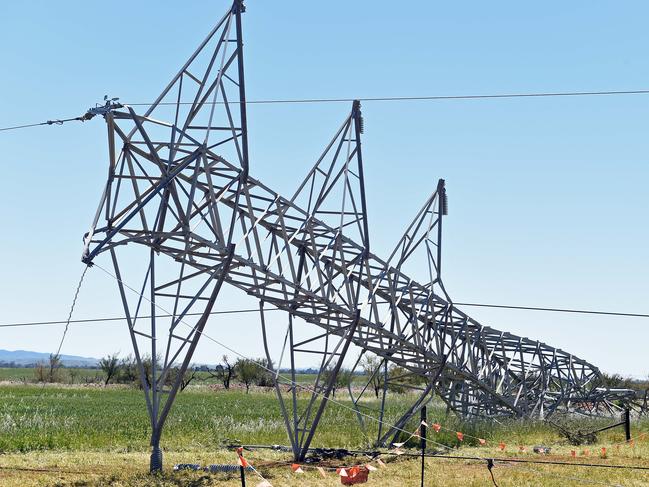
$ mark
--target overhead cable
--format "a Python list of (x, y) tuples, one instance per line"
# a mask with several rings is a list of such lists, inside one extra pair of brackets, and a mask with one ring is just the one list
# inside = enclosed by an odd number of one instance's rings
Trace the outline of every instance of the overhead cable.
[[(389, 102), (422, 101), (467, 100), (492, 99), (533, 98), (568, 97), (599, 96), (628, 95), (638, 95), (649, 94), (649, 90), (640, 89), (636, 90), (575, 91), (555, 92), (513, 93), (487, 94), (449, 95), (399, 96), (364, 97), (334, 98), (271, 99), (247, 100), (246, 105), (297, 104), (348, 103), (357, 100), (364, 102)], [(4, 127), (0, 128), (0, 132), (47, 125), (59, 125), (71, 121), (84, 121), (89, 119), (85, 116), (62, 119), (49, 120), (42, 122)], [(161, 102), (156, 104), (160, 106), (171, 105), (192, 105), (193, 102), (185, 101), (183, 102)], [(131, 106), (152, 106), (152, 102), (127, 103)], [(205, 102), (205, 105), (225, 103), (221, 102)], [(240, 101), (228, 101), (228, 104), (238, 104)]]
[[(274, 99), (247, 100), (246, 105), (263, 104), (299, 104), (352, 102), (356, 100), (363, 102), (415, 101), (471, 100), (480, 99), (534, 98), (561, 97), (592, 96), (629, 95), (649, 94), (649, 90), (609, 90), (607, 91), (582, 91), (518, 93), (483, 94), (451, 95), (394, 96), (366, 97), (332, 98)], [(190, 105), (194, 102), (161, 102), (156, 105)], [(139, 102), (141, 103), (127, 103), (131, 106), (150, 106), (154, 103)], [(207, 102), (204, 104), (225, 104), (221, 102)], [(228, 101), (228, 104), (238, 104), (240, 101)]]
[[(475, 303), (452, 303), (457, 306), (464, 306), (494, 308), (516, 310), (548, 312), (569, 313), (624, 317), (639, 318), (649, 318), (649, 314), (622, 312), (577, 309), (561, 308), (553, 308), (491, 304)], [(127, 319), (122, 316), (114, 316), (112, 317), (89, 318), (73, 320), (40, 321), (5, 323), (0, 324), (0, 328), (13, 327), (55, 325), (72, 323), (79, 324), (101, 322), (123, 321)], [(256, 308), (249, 308), (245, 309), (239, 309), (216, 311), (211, 312), (210, 315), (222, 315), (235, 314), (256, 313), (260, 310)], [(171, 314), (156, 315), (156, 318), (169, 318), (174, 316)], [(198, 312), (196, 313), (187, 313), (186, 316), (200, 316), (203, 314)], [(265, 311), (282, 311), (278, 308), (271, 308)], [(141, 319), (148, 319), (152, 317), (147, 315), (139, 317)]]

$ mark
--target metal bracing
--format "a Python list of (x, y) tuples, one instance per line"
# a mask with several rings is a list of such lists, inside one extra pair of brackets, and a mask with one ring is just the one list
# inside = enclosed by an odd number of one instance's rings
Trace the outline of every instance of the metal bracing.
[[(237, 194), (247, 179), (248, 153), (241, 25), (242, 2), (236, 1), (143, 116), (128, 107), (124, 111), (108, 110), (104, 114), (108, 128), (110, 162), (108, 179), (91, 229), (85, 238), (84, 261), (90, 264), (98, 252), (109, 251), (114, 269), (151, 421), (151, 471), (162, 469), (162, 452), (159, 446), (163, 427), (206, 323), (232, 262), (234, 251), (233, 238), (237, 212), (236, 207), (226, 216), (223, 211), (217, 214), (211, 206), (218, 199), (210, 170), (219, 159), (208, 159), (207, 154), (216, 148), (228, 147), (228, 157), (237, 162), (236, 179), (227, 181), (227, 188)], [(196, 265), (201, 258), (193, 232), (199, 222), (195, 216), (198, 211), (211, 232), (212, 253), (209, 263), (196, 272)], [(143, 278), (123, 279), (125, 259), (129, 262), (147, 262)], [(141, 281), (140, 297), (133, 302), (123, 283)], [(143, 244), (144, 253), (127, 255), (123, 246), (126, 242)], [(170, 246), (174, 246), (175, 267), (163, 264)], [(211, 188), (206, 194), (198, 183), (198, 173), (206, 174), (201, 184)], [(188, 175), (193, 181), (181, 182), (180, 174)], [(192, 105), (180, 105), (179, 100), (193, 100)], [(197, 318), (189, 319), (189, 312), (202, 314)], [(171, 318), (158, 318), (166, 309)], [(96, 227), (103, 216), (106, 225)]]
[[(295, 458), (303, 459), (308, 450), (328, 399), (334, 390), (336, 379), (345, 359), (359, 322), (360, 314), (358, 307), (363, 289), (360, 283), (348, 279), (352, 268), (362, 275), (366, 264), (365, 260), (369, 247), (369, 237), (363, 175), (361, 136), (363, 124), (359, 102), (355, 101), (350, 113), (291, 199), (294, 204), (303, 203), (308, 215), (301, 227), (293, 232), (293, 238), (299, 241), (308, 241), (312, 238), (310, 217), (326, 222), (336, 231), (328, 245), (319, 251), (319, 261), (339, 261), (343, 271), (336, 271), (332, 265), (328, 266), (328, 276), (319, 282), (329, 299), (344, 306), (355, 314), (348, 326), (339, 329), (336, 335), (311, 326), (308, 335), (296, 340), (294, 326), (294, 314), (289, 311), (286, 338), (279, 358), (275, 359), (270, 353), (262, 299), (260, 308), (264, 345), (268, 362), (281, 368), (284, 351), (288, 351), (288, 359), (292, 375), (287, 391), (277, 379), (275, 387)], [(319, 372), (308, 389), (295, 387), (295, 364), (298, 353), (311, 355), (310, 360), (317, 360)], [(308, 281), (313, 263), (309, 253), (298, 248), (296, 282)], [(349, 254), (341, 237), (343, 233), (363, 243), (362, 250), (347, 261)], [(304, 396), (307, 389), (309, 398), (302, 407), (298, 396)], [(272, 245), (272, 252), (279, 253), (278, 245)], [(285, 392), (291, 395), (291, 402), (284, 399)], [(333, 279), (335, 274), (340, 274), (340, 280)]]
[[(322, 367), (306, 400), (278, 380), (275, 387), (296, 459), (304, 457), (333, 388), (332, 383), (352, 345), (380, 358), (385, 377), (379, 417), (383, 418), (388, 387), (390, 366), (422, 379), (420, 395), (397, 423), (403, 424), (436, 393), (451, 409), (465, 417), (547, 415), (578, 397), (587, 400), (599, 384), (599, 371), (588, 362), (546, 344), (483, 326), (454, 306), (443, 285), (441, 274), (442, 221), (447, 209), (445, 182), (441, 180), (385, 262), (370, 251), (361, 144), (362, 121), (360, 104), (356, 101), (321, 157), (290, 199), (283, 197), (249, 175), (249, 165), (241, 25), (242, 1), (236, 1), (146, 112), (140, 115), (129, 106), (106, 109), (110, 161), (107, 181), (91, 230), (86, 234), (83, 261), (89, 265), (102, 254), (109, 253), (115, 271), (151, 420), (152, 470), (161, 468), (160, 438), (165, 421), (222, 284), (237, 288), (258, 300), (267, 359), (279, 369), (287, 360), (294, 376), (296, 354), (311, 353)], [(265, 305), (287, 312), (286, 344), (279, 360), (269, 350), (264, 313)], [(377, 440), (385, 443), (397, 430), (381, 427)], [(141, 283), (135, 298), (125, 290), (125, 283)], [(423, 285), (410, 276), (412, 272), (425, 275)], [(359, 396), (350, 390), (356, 406)], [(202, 313), (197, 319), (188, 313)]]

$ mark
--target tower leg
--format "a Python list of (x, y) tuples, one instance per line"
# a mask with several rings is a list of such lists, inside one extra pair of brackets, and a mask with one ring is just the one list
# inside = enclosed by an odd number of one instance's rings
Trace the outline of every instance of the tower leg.
[(163, 463), (163, 453), (161, 448), (157, 445), (152, 447), (152, 452), (150, 458), (150, 473), (156, 473), (162, 471)]

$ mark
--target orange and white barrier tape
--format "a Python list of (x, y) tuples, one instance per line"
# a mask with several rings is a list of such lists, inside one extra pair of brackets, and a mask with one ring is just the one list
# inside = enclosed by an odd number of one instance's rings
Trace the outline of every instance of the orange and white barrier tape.
[(240, 447), (236, 449), (236, 451), (238, 455), (238, 463), (241, 467), (245, 468), (249, 466), (249, 464), (245, 458), (243, 456), (243, 449), (244, 448)]
[(291, 465), (291, 468), (294, 473), (300, 474), (304, 473), (304, 471), (299, 464), (295, 464), (295, 463)]
[[(366, 477), (369, 472), (377, 471), (378, 469), (369, 463), (335, 468), (331, 467), (325, 467), (309, 465), (304, 465), (293, 463), (290, 467), (293, 472), (297, 474), (301, 474), (305, 473), (304, 468), (315, 468), (323, 479), (327, 477), (326, 470), (335, 470), (335, 473), (340, 477), (345, 477), (351, 480), (360, 477)], [(380, 465), (386, 467), (385, 463), (379, 459), (375, 461)]]
[(238, 463), (240, 467), (244, 468), (249, 468), (262, 480), (255, 487), (272, 487), (272, 484), (259, 473), (248, 461), (243, 455), (243, 447), (236, 448), (236, 452), (238, 456)]
[[(471, 438), (476, 439), (480, 446), (486, 446), (488, 442), (486, 439), (475, 436), (459, 431), (457, 431), (447, 428), (436, 422), (430, 425), (422, 420), (420, 424), (421, 425), (431, 428), (435, 433), (439, 433), (442, 429), (454, 433), (458, 441), (462, 442), (467, 438)], [(615, 447), (617, 453), (620, 451), (620, 445), (625, 444), (631, 448), (635, 448), (636, 444), (636, 440), (640, 440), (649, 436), (649, 432), (644, 432), (627, 441), (610, 444)], [(398, 448), (404, 445), (412, 436), (421, 438), (419, 428), (412, 433), (406, 442), (396, 443), (393, 445)], [(600, 452), (601, 458), (608, 458), (608, 450), (604, 446)], [(497, 444), (500, 451), (505, 451), (507, 445), (501, 441)], [(583, 456), (589, 456), (591, 452), (587, 449), (583, 449), (579, 454)], [(525, 445), (519, 445), (519, 451), (522, 453), (529, 450)], [(571, 451), (570, 455), (576, 458), (576, 451)], [(403, 454), (403, 452), (395, 450), (393, 453), (398, 454)], [(439, 445), (451, 449), (451, 447), (441, 444)]]

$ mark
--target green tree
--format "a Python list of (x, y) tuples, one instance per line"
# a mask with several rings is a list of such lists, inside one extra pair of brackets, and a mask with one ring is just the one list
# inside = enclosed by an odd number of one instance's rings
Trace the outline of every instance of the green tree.
[(239, 381), (245, 385), (246, 389), (247, 394), (251, 385), (257, 383), (261, 375), (262, 369), (255, 360), (242, 358), (237, 360), (234, 367)]
[(47, 382), (51, 383), (59, 381), (60, 375), (60, 369), (62, 365), (59, 354), (50, 354), (49, 358), (47, 362), (41, 362), (37, 363), (34, 369), (34, 372), (37, 382)]
[(404, 393), (406, 389), (409, 389), (421, 385), (425, 383), (425, 379), (422, 377), (413, 373), (402, 367), (396, 366), (391, 366), (388, 371), (388, 389), (393, 392), (398, 393)]
[(638, 384), (634, 380), (630, 378), (626, 378), (621, 375), (616, 373), (612, 374), (602, 373), (601, 377), (603, 386), (608, 388), (631, 389), (637, 388)]
[[(341, 368), (335, 378), (333, 383), (332, 392), (332, 396), (335, 397), (337, 389), (346, 387), (350, 386), (353, 378), (353, 374), (351, 370), (347, 369)], [(327, 367), (322, 372), (321, 379), (323, 384), (328, 384), (335, 370), (335, 367)]]
[(136, 383), (139, 379), (139, 373), (137, 363), (132, 355), (129, 355), (120, 361), (119, 368), (119, 372), (117, 380), (122, 383), (132, 384)]
[(80, 372), (79, 368), (73, 367), (67, 369), (71, 384), (74, 384), (77, 377), (78, 377)]
[[(190, 366), (183, 374), (180, 380), (180, 392), (184, 391), (189, 384), (193, 381), (198, 378), (198, 371), (194, 368)], [(167, 376), (165, 380), (165, 384), (169, 386), (173, 385), (176, 381), (180, 373), (180, 366), (175, 366), (170, 369)]]
[(256, 377), (255, 384), (261, 387), (270, 387), (274, 386), (275, 380), (274, 374), (271, 371), (273, 370), (272, 363), (265, 359), (257, 359), (256, 362), (258, 364), (258, 376)]
[(108, 355), (99, 361), (99, 366), (102, 370), (104, 374), (105, 378), (104, 383), (105, 387), (110, 381), (110, 380), (118, 376), (120, 369), (120, 363), (117, 352), (116, 354)]
[(46, 366), (44, 362), (39, 362), (35, 365), (34, 369), (34, 373), (36, 381), (41, 383), (46, 382), (47, 375), (47, 371)]
[(61, 358), (59, 354), (50, 354), (48, 362), (48, 373), (47, 378), (48, 382), (52, 383), (58, 381), (60, 376), (60, 370), (62, 366)]
[(215, 378), (221, 382), (227, 391), (230, 387), (231, 379), (235, 378), (236, 373), (235, 364), (230, 363), (227, 355), (223, 355), (222, 360), (222, 364), (218, 364), (213, 372), (208, 370), (210, 376)]
[(377, 356), (366, 353), (359, 363), (369, 384), (375, 394), (377, 399), (379, 396), (379, 392), (383, 389), (385, 380), (384, 367), (384, 361)]

